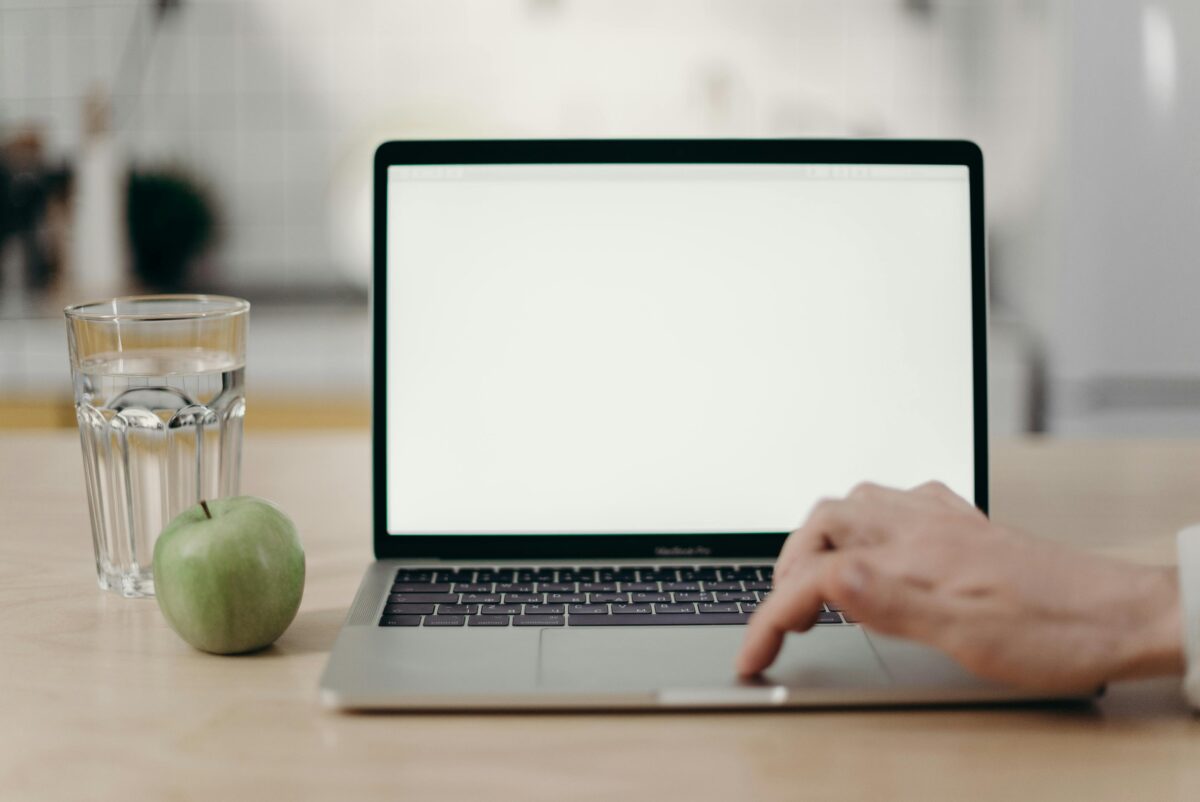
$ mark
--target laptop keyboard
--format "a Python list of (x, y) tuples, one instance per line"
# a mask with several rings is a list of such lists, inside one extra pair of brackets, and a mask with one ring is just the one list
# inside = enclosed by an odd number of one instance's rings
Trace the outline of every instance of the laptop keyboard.
[[(519, 568), (399, 569), (378, 625), (390, 627), (625, 626), (650, 625), (734, 625), (746, 623), (760, 602), (770, 594), (773, 567), (769, 565), (705, 566), (584, 567), (580, 568)], [(827, 604), (819, 614), (817, 624), (844, 624), (855, 623)]]

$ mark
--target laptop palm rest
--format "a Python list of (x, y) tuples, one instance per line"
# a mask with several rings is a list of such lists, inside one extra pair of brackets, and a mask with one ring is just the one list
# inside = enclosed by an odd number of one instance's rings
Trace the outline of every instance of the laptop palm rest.
[[(739, 680), (732, 665), (745, 633), (744, 627), (654, 627), (586, 630), (572, 629), (546, 629), (541, 632), (538, 683), (542, 689), (565, 691), (653, 691), (668, 695), (691, 689), (751, 689), (757, 686), (765, 692), (774, 686), (833, 690), (890, 686), (890, 678), (860, 627), (826, 626), (802, 635), (790, 635), (779, 658), (763, 678), (750, 682)], [(739, 695), (729, 697), (734, 704)]]

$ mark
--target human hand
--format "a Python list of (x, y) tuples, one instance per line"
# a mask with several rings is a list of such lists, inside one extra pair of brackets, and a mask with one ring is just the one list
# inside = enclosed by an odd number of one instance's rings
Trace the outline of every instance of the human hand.
[(1183, 672), (1178, 586), (1175, 570), (1116, 561), (1041, 540), (991, 523), (981, 512), (940, 483), (930, 483), (906, 492), (869, 484), (860, 485), (844, 499), (817, 503), (808, 520), (787, 539), (776, 564), (773, 591), (750, 620), (736, 669), (745, 676), (761, 672), (775, 659), (787, 631), (805, 631), (813, 625), (822, 602), (834, 603), (867, 628), (884, 634), (909, 638), (943, 650), (974, 674), (1006, 684), (1052, 691), (1087, 691), (1113, 679)]

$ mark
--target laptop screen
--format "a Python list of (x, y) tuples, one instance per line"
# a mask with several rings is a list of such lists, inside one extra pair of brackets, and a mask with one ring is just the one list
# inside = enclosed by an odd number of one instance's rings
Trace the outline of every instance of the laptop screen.
[(936, 477), (970, 500), (974, 495), (972, 275), (968, 168), (960, 165), (802, 164), (510, 164), (388, 167), (386, 200), (386, 365), (386, 514), (389, 535), (542, 535), (784, 532), (796, 526), (819, 497), (844, 493), (862, 479), (905, 488)]

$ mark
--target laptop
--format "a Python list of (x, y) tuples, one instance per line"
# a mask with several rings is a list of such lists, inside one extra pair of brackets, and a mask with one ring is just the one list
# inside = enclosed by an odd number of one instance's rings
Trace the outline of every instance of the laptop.
[(374, 554), (319, 683), (324, 703), (346, 709), (787, 707), (1003, 701), (1034, 696), (978, 680), (935, 651), (873, 633), (828, 606), (811, 632), (789, 636), (777, 662), (759, 678), (739, 679), (732, 666), (749, 618), (772, 588), (772, 564), (786, 536), (820, 497), (842, 494), (864, 479), (904, 488), (937, 478), (987, 510), (986, 318), (982, 159), (976, 145), (962, 141), (631, 140), (627, 141), (395, 141), (378, 147), (374, 168), (373, 397)]

